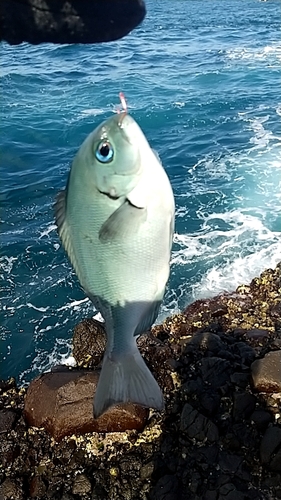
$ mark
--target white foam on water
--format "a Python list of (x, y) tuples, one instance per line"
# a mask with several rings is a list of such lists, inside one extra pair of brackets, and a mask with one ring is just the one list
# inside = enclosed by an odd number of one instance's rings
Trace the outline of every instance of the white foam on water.
[(45, 307), (37, 307), (31, 303), (28, 302), (26, 305), (28, 307), (40, 312), (47, 312), (49, 310), (49, 306)]
[(275, 63), (280, 64), (281, 58), (281, 44), (277, 42), (270, 45), (266, 45), (263, 47), (248, 47), (242, 46), (233, 48), (226, 51), (226, 57), (231, 60), (247, 60), (245, 61), (254, 60), (268, 60), (272, 62), (270, 63)]
[(275, 268), (277, 264), (281, 259), (281, 237), (280, 240), (265, 247), (253, 253), (243, 257), (239, 255), (232, 260), (228, 259), (224, 262), (213, 267), (205, 273), (200, 281), (192, 286), (192, 300), (211, 297), (223, 292), (230, 292), (235, 290), (240, 284), (249, 283), (252, 279), (260, 274), (265, 268)]
[(57, 230), (57, 226), (55, 224), (51, 223), (49, 224), (48, 224), (46, 228), (41, 232), (40, 231), (39, 239), (46, 237), (50, 238), (49, 237), (51, 233)]
[(87, 297), (81, 300), (75, 300), (68, 303), (57, 309), (57, 312), (60, 312), (71, 309), (75, 310), (79, 310), (80, 309), (80, 305), (84, 303), (90, 303), (90, 301)]
[(22, 372), (19, 377), (20, 383), (23, 386), (27, 385), (30, 379), (30, 375), (48, 372), (55, 366), (59, 365), (63, 365), (71, 367), (75, 367), (76, 363), (74, 358), (71, 353), (72, 349), (71, 341), (65, 342), (65, 339), (58, 338), (55, 342), (54, 348), (50, 351), (46, 349), (38, 349), (36, 354), (31, 361), (30, 367)]
[[(281, 259), (281, 135), (272, 132), (270, 125), (270, 114), (265, 106), (261, 105), (257, 109), (241, 111), (238, 116), (246, 130), (251, 132), (248, 149), (241, 152), (231, 152), (217, 159), (206, 156), (189, 170), (192, 180), (192, 187), (194, 194), (205, 192), (212, 201), (203, 206), (198, 206), (197, 215), (200, 228), (196, 233), (175, 233), (171, 264), (175, 275), (185, 276), (178, 288), (172, 292), (168, 289), (160, 317), (165, 317), (167, 311), (176, 312), (194, 300), (213, 296), (226, 291), (234, 291), (239, 284), (248, 283), (266, 268), (274, 268)], [(181, 206), (179, 213), (179, 228), (183, 220), (188, 228), (189, 211)], [(225, 211), (216, 209), (222, 207), (226, 198), (220, 191), (227, 182), (229, 187)], [(214, 186), (219, 182), (220, 187), (216, 193)], [(280, 104), (276, 108), (276, 114), (280, 114)], [(207, 171), (208, 184), (204, 183)], [(186, 195), (188, 204), (189, 190)]]
[(91, 109), (86, 109), (81, 111), (77, 118), (78, 119), (82, 119), (91, 116), (98, 116), (103, 114), (107, 111), (105, 109), (93, 108), (89, 108)]
[[(8, 275), (9, 274), (10, 274), (13, 268), (13, 264), (17, 261), (17, 258), (12, 256), (10, 257), (6, 256), (1, 256), (3, 257), (0, 257), (0, 271)], [(1, 273), (1, 278), (4, 279), (4, 275), (2, 274)]]
[[(70, 119), (70, 123), (77, 121), (86, 119), (90, 117), (96, 117), (102, 115), (108, 116), (109, 113), (118, 113), (120, 108), (120, 104), (117, 102), (118, 103), (111, 103), (106, 106), (107, 107), (97, 108), (90, 108), (81, 110), (77, 116), (73, 117)], [(129, 110), (136, 109), (136, 105), (133, 103), (129, 102), (128, 105)], [(118, 95), (116, 95), (116, 100), (118, 101)], [(99, 123), (95, 124), (99, 126)]]

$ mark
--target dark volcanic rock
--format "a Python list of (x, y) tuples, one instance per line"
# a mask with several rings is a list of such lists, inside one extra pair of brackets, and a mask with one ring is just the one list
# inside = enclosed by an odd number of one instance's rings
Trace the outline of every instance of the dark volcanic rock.
[(273, 351), (266, 354), (264, 358), (254, 361), (251, 367), (252, 376), (253, 384), (256, 390), (260, 391), (269, 392), (281, 392), (281, 350)]
[(184, 406), (181, 416), (180, 423), (180, 430), (185, 433), (191, 438), (195, 438), (200, 441), (204, 441), (206, 439), (211, 442), (217, 441), (218, 437), (218, 430), (216, 426), (212, 421), (205, 417), (196, 410), (190, 405), (187, 402)]
[(268, 411), (262, 410), (255, 410), (251, 416), (251, 420), (255, 422), (256, 425), (259, 430), (263, 431), (267, 428), (268, 424), (272, 422), (273, 421), (273, 417), (272, 416)]
[(209, 357), (202, 360), (201, 370), (202, 378), (204, 382), (208, 382), (214, 389), (218, 389), (226, 383), (230, 381), (231, 367), (230, 362), (218, 357)]
[[(107, 500), (281, 500), (281, 444), (280, 393), (259, 392), (253, 387), (251, 376), (251, 362), (266, 360), (267, 354), (279, 351), (281, 338), (279, 315), (281, 277), (279, 264), (275, 270), (266, 271), (249, 285), (238, 287), (236, 292), (193, 304), (187, 309), (188, 313), (175, 315), (154, 327), (150, 336), (144, 335), (138, 339), (138, 347), (163, 390), (166, 403), (165, 413), (151, 411), (146, 426), (141, 432), (131, 431), (113, 433), (99, 432), (67, 436), (56, 443), (43, 428), (28, 427), (23, 417), (25, 391), (17, 388), (15, 382), (0, 383), (0, 412), (13, 412), (16, 418), (3, 425), (0, 440), (0, 499), (4, 498), (70, 500), (80, 499)], [(76, 357), (83, 351), (79, 364), (95, 366), (101, 361), (102, 343), (96, 355), (94, 344), (97, 338), (96, 323), (88, 319), (78, 336)], [(93, 395), (89, 393), (89, 384), (85, 383), (78, 398), (73, 398), (77, 407), (76, 420), (81, 421), (81, 407), (85, 398), (91, 413)], [(59, 402), (67, 401), (68, 395), (66, 390)], [(59, 393), (61, 382), (51, 392)], [(81, 370), (82, 376), (90, 372)], [(101, 330), (100, 340), (105, 341)], [(59, 371), (50, 375), (58, 377)]]
[(68, 370), (70, 371), (46, 373), (31, 382), (26, 395), (24, 412), (25, 418), (29, 425), (37, 427), (43, 427), (58, 441), (65, 436), (73, 434), (83, 434), (87, 432), (119, 432), (132, 429), (142, 430), (147, 420), (148, 410), (130, 403), (114, 406), (97, 419), (93, 418), (93, 399), (97, 384), (99, 373), (94, 371)]
[(255, 328), (253, 329), (244, 331), (248, 339), (255, 340), (260, 340), (270, 335), (270, 331), (265, 329), (261, 329)]
[(152, 493), (152, 499), (155, 500), (178, 500), (179, 496), (179, 483), (177, 478), (173, 475), (164, 475), (158, 482), (153, 492)]
[(260, 454), (262, 463), (268, 465), (270, 469), (281, 472), (281, 427), (269, 427), (266, 432), (261, 442), (260, 450)]
[(71, 0), (67, 2), (59, 0), (1, 0), (1, 39), (13, 44), (18, 44), (22, 42), (27, 42), (35, 44), (47, 42), (66, 44), (77, 43), (96, 43), (112, 41), (125, 36), (142, 21), (145, 15), (145, 3), (141, 0), (94, 0)]
[(256, 403), (256, 399), (253, 395), (246, 392), (241, 393), (237, 391), (234, 395), (233, 400), (233, 418), (236, 420), (249, 418), (250, 416), (253, 412), (255, 408)]

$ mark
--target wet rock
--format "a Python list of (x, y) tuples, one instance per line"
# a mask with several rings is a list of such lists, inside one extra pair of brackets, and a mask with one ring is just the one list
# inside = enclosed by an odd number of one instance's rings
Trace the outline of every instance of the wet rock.
[(219, 489), (219, 493), (218, 500), (247, 500), (247, 497), (245, 493), (237, 491), (236, 487), (233, 483), (229, 483), (224, 485)]
[(238, 353), (240, 359), (243, 364), (250, 365), (253, 360), (255, 359), (256, 355), (254, 349), (249, 345), (243, 342), (237, 342), (235, 346), (235, 349)]
[(281, 449), (279, 449), (275, 455), (271, 460), (270, 465), (270, 469), (273, 471), (281, 471)]
[(16, 381), (14, 377), (11, 377), (9, 380), (5, 381), (0, 379), (0, 391), (4, 391), (3, 392), (15, 387), (16, 387)]
[(23, 498), (23, 492), (22, 487), (18, 485), (16, 481), (9, 478), (7, 478), (0, 486), (0, 499), (3, 500), (22, 500)]
[(251, 419), (256, 425), (259, 430), (263, 431), (267, 428), (268, 424), (272, 422), (273, 418), (271, 414), (267, 411), (263, 410), (255, 410), (251, 416)]
[(44, 495), (46, 491), (46, 486), (41, 477), (39, 476), (35, 476), (31, 479), (30, 484), (29, 491), (31, 499), (32, 498), (42, 498)]
[(199, 395), (199, 400), (202, 408), (207, 415), (210, 416), (214, 415), (217, 410), (218, 410), (220, 403), (220, 398), (218, 394), (213, 392), (214, 391), (206, 391)]
[(92, 488), (91, 483), (87, 477), (83, 474), (78, 474), (74, 480), (72, 490), (72, 494), (82, 496), (86, 495), (90, 495), (88, 494), (90, 493)]
[(78, 366), (89, 367), (97, 366), (101, 363), (106, 345), (106, 338), (104, 326), (101, 322), (91, 318), (89, 318), (82, 321), (74, 328), (73, 339), (73, 355), (78, 365)]
[(180, 425), (180, 430), (185, 433), (191, 438), (195, 438), (200, 441), (204, 441), (206, 439), (211, 442), (217, 441), (219, 435), (218, 430), (215, 424), (210, 420), (206, 417), (201, 414), (189, 404), (187, 402), (184, 406), (181, 416)]
[(276, 328), (280, 328), (281, 326), (281, 301), (278, 301), (272, 306), (271, 311), (271, 316), (272, 316), (275, 323)]
[(246, 338), (250, 340), (253, 345), (261, 345), (261, 343), (265, 341), (271, 334), (272, 336), (272, 332), (263, 328), (253, 328), (250, 330), (246, 330)]
[(130, 403), (119, 405), (111, 408), (98, 419), (93, 418), (93, 399), (97, 384), (99, 374), (95, 371), (75, 370), (70, 370), (62, 372), (47, 373), (32, 381), (26, 395), (24, 412), (27, 423), (32, 426), (45, 428), (55, 440), (60, 440), (65, 436), (73, 434), (83, 434), (87, 432), (119, 432), (131, 429), (143, 430), (148, 414), (148, 410)]
[(203, 500), (217, 500), (218, 496), (217, 498), (217, 491), (211, 490), (207, 490), (204, 496)]
[(261, 340), (270, 335), (271, 332), (269, 330), (263, 329), (253, 328), (255, 329), (247, 330), (246, 332), (246, 336), (248, 339), (255, 340)]
[(229, 474), (236, 474), (243, 461), (242, 457), (222, 451), (220, 454), (218, 463), (223, 472)]
[(15, 423), (17, 417), (15, 412), (11, 410), (4, 410), (0, 411), (0, 434), (4, 432), (9, 432), (13, 427)]
[(242, 373), (236, 372), (231, 375), (230, 379), (232, 383), (241, 388), (246, 388), (247, 384), (248, 385), (250, 378), (249, 373)]
[(151, 476), (153, 472), (155, 467), (153, 462), (149, 462), (141, 467), (140, 471), (140, 475), (141, 479), (149, 479)]
[(178, 479), (173, 475), (165, 475), (158, 481), (153, 491), (151, 496), (152, 500), (178, 500), (179, 496), (179, 486)]
[(264, 436), (261, 442), (260, 450), (260, 454), (262, 463), (267, 465), (271, 469), (277, 471), (281, 471), (281, 427), (269, 427), (266, 431)]
[(196, 333), (193, 337), (189, 339), (186, 351), (187, 352), (193, 351), (198, 349), (212, 352), (216, 354), (224, 347), (220, 339), (219, 335), (215, 334), (211, 332), (207, 331), (208, 332), (202, 332)]
[(201, 369), (201, 373), (203, 381), (208, 383), (213, 389), (218, 389), (227, 382), (230, 381), (231, 366), (230, 362), (218, 357), (213, 357), (202, 359)]
[(236, 392), (235, 394), (234, 392), (233, 403), (233, 417), (235, 420), (246, 419), (250, 417), (250, 416), (253, 412), (255, 408), (256, 402), (256, 398), (252, 395), (247, 392), (239, 393), (241, 392)]
[(266, 354), (264, 358), (254, 361), (251, 366), (251, 371), (254, 388), (259, 391), (270, 392), (281, 392), (281, 350), (273, 351)]
[(226, 315), (228, 311), (226, 305), (215, 302), (212, 302), (210, 305), (210, 309), (211, 315), (215, 318)]

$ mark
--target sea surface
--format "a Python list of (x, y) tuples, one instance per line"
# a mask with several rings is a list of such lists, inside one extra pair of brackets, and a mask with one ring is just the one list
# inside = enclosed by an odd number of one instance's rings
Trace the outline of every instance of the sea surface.
[(1, 44), (1, 171), (0, 175), (1, 231), (1, 377), (15, 376), (22, 385), (41, 372), (58, 363), (74, 363), (71, 354), (71, 338), (74, 326), (85, 317), (97, 315), (83, 292), (58, 239), (54, 223), (53, 204), (57, 192), (64, 188), (72, 159), (86, 136), (102, 121), (116, 111), (119, 91), (124, 91), (130, 112), (142, 128), (152, 147), (157, 150), (171, 180), (176, 199), (176, 229), (172, 254), (171, 275), (158, 321), (183, 308), (196, 299), (213, 296), (220, 292), (234, 290), (238, 284), (247, 283), (264, 269), (275, 266), (281, 259), (281, 54), (280, 30), (281, 0), (156, 0), (147, 2), (147, 16), (143, 24), (122, 40), (112, 43), (86, 46), (43, 44), (39, 46)]

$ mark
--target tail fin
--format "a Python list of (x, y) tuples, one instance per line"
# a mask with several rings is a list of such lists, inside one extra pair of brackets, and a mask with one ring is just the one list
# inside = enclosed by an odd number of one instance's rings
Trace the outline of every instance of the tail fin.
[(111, 406), (118, 403), (130, 402), (153, 408), (160, 410), (164, 409), (164, 403), (163, 396), (158, 384), (146, 365), (137, 348), (134, 351), (127, 353), (113, 360), (105, 352), (101, 373), (94, 400), (94, 415), (96, 419)]

